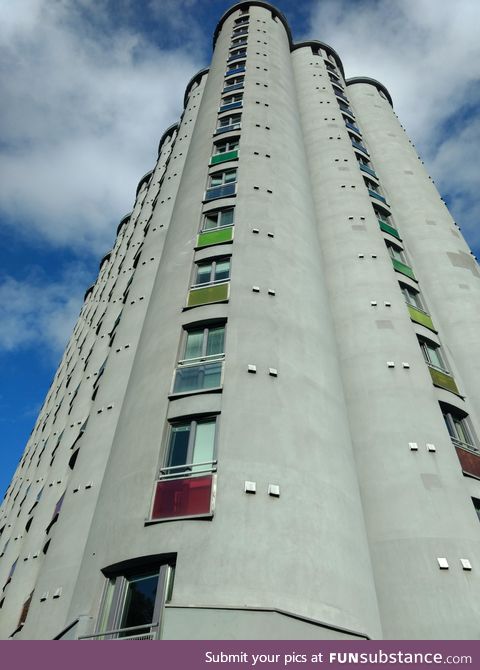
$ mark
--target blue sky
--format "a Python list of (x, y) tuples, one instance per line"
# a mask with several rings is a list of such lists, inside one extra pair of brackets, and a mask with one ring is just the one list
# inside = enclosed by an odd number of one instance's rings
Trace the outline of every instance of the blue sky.
[[(233, 2), (225, 0), (0, 0), (0, 74), (2, 90), (0, 156), (0, 443), (0, 497), (8, 485), (78, 314), (86, 287), (94, 281), (100, 257), (112, 246), (118, 221), (132, 207), (138, 179), (154, 165), (160, 134), (181, 115), (184, 87), (192, 75), (210, 61), (212, 33), (220, 16)], [(396, 111), (475, 253), (480, 257), (479, 161), (480, 43), (476, 29), (480, 22), (480, 2), (469, 0), (446, 3), (435, 0), (279, 0), (273, 3), (287, 15), (295, 41), (313, 37), (330, 43), (342, 57), (347, 76), (367, 75), (381, 80), (391, 92)]]

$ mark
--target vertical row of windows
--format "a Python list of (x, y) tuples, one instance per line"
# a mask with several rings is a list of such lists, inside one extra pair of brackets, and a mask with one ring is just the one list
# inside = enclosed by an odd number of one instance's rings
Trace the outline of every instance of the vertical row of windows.
[[(191, 416), (168, 422), (162, 461), (155, 487), (150, 516), (151, 521), (212, 515), (216, 465), (216, 440), (218, 415)], [(201, 248), (233, 241), (235, 210), (233, 201), (212, 207), (209, 203), (218, 199), (232, 198), (236, 192), (237, 170), (230, 162), (238, 160), (239, 151), (246, 50), (249, 17), (248, 10), (241, 9), (234, 26), (214, 140), (197, 248)], [(153, 569), (134, 570), (110, 575), (106, 588), (98, 628), (102, 632), (93, 637), (99, 639), (152, 639), (157, 638), (162, 605), (170, 600), (175, 562), (173, 558)], [(189, 325), (183, 329), (179, 350), (179, 357), (172, 384), (172, 399), (181, 395), (221, 389), (225, 347), (226, 319)], [(217, 255), (194, 262), (187, 307), (219, 301), (219, 289), (228, 285), (231, 269), (231, 255)], [(223, 163), (230, 164), (218, 168)]]
[[(393, 222), (389, 207), (382, 191), (377, 173), (372, 165), (369, 153), (363, 142), (362, 133), (356, 124), (354, 112), (349, 105), (338, 74), (334, 65), (327, 62), (326, 64), (330, 79), (352, 144), (359, 168), (363, 173), (364, 182), (371, 199), (372, 204), (380, 229), (389, 236), (384, 240), (395, 271), (416, 282), (416, 278), (403, 248), (399, 231)], [(435, 341), (424, 336), (417, 335), (420, 348), (431, 375), (433, 384), (459, 395), (458, 389), (449, 369), (442, 347)], [(461, 413), (456, 407), (440, 404), (448, 431), (454, 445), (464, 449), (477, 452), (477, 441), (468, 415)], [(426, 310), (425, 305), (419, 290), (400, 280), (399, 285), (405, 299), (412, 320), (436, 333), (431, 317)]]
[[(248, 12), (243, 12), (235, 21), (228, 56), (216, 127), (213, 136), (213, 143), (197, 248), (203, 248), (232, 242), (235, 219), (235, 207), (232, 198), (236, 196), (237, 168), (232, 162), (238, 161), (240, 150), (240, 138), (247, 50), (249, 17)], [(163, 459), (156, 485), (150, 516), (152, 520), (211, 515), (216, 455), (217, 415), (198, 416), (168, 422)], [(219, 321), (194, 323), (184, 328), (180, 342), (178, 363), (174, 372), (170, 400), (190, 394), (218, 392), (222, 391), (226, 335), (226, 319)], [(228, 300), (231, 269), (231, 254), (214, 256), (194, 262), (191, 284), (187, 301), (187, 308)], [(215, 200), (222, 200), (221, 206), (215, 206)]]

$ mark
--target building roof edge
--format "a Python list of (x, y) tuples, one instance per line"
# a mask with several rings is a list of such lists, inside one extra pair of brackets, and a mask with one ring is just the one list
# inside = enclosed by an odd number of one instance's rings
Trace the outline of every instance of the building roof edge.
[(375, 86), (377, 90), (382, 91), (385, 95), (391, 106), (393, 107), (393, 103), (392, 98), (388, 90), (382, 83), (375, 79), (368, 77), (353, 77), (345, 81), (347, 86), (354, 84), (360, 83), (369, 84)]

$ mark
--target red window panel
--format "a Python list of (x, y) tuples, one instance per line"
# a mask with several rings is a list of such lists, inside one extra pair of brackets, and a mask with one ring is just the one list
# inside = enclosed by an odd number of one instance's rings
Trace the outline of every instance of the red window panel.
[(169, 480), (157, 481), (152, 514), (152, 519), (156, 519), (203, 515), (211, 513), (211, 508), (213, 477), (212, 475)]
[(474, 476), (480, 478), (480, 456), (457, 446), (456, 451), (462, 467), (462, 470), (466, 473)]

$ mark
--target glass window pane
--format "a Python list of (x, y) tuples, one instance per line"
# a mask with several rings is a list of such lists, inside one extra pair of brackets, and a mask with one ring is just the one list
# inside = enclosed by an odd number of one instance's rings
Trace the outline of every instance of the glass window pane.
[(468, 430), (463, 420), (456, 417), (452, 417), (456, 433), (457, 433), (456, 437), (463, 442), (467, 444), (471, 444), (471, 441)]
[(218, 326), (220, 327), (210, 328), (208, 332), (207, 344), (206, 355), (213, 355), (220, 354), (224, 353), (224, 333), (225, 329), (224, 326)]
[(193, 463), (203, 463), (213, 461), (214, 451), (215, 427), (216, 423), (214, 418), (211, 420), (198, 423), (196, 429)]
[(230, 268), (230, 260), (229, 259), (225, 260), (216, 262), (215, 276), (215, 280), (224, 280), (229, 278)]
[(165, 467), (169, 467), (181, 465), (187, 462), (189, 435), (190, 437), (190, 422), (189, 424), (172, 426), (170, 435), (168, 459)]
[(217, 211), (216, 213), (208, 214), (205, 217), (203, 229), (206, 230), (213, 229), (217, 227), (218, 225), (219, 214)]
[(221, 382), (222, 362), (215, 362), (182, 367), (178, 367), (176, 371), (173, 393), (179, 393), (196, 391), (219, 387)]
[(202, 284), (207, 283), (211, 281), (212, 273), (212, 263), (206, 263), (204, 264), (198, 264), (197, 269), (196, 284)]
[[(120, 628), (126, 628), (153, 623), (153, 618), (155, 602), (159, 576), (158, 572), (151, 574), (136, 576), (129, 579), (127, 589), (120, 625)], [(120, 636), (136, 635), (141, 634), (141, 631), (135, 631), (131, 633), (120, 634)]]
[(189, 331), (187, 335), (187, 339), (184, 357), (186, 359), (196, 358), (202, 356), (203, 343), (204, 335), (204, 330), (202, 329), (197, 331)]
[(232, 170), (224, 173), (224, 184), (234, 182), (236, 181), (236, 170)]
[(211, 176), (210, 183), (212, 187), (222, 185), (223, 181), (222, 180), (223, 175), (221, 172), (219, 175), (215, 175)]
[(426, 345), (428, 350), (428, 355), (432, 364), (438, 367), (443, 369), (445, 367), (443, 363), (443, 361), (439, 352), (439, 348)]
[(231, 209), (225, 210), (220, 213), (220, 220), (221, 220), (220, 224), (221, 226), (225, 226), (233, 224), (234, 218), (234, 212), (233, 208)]

